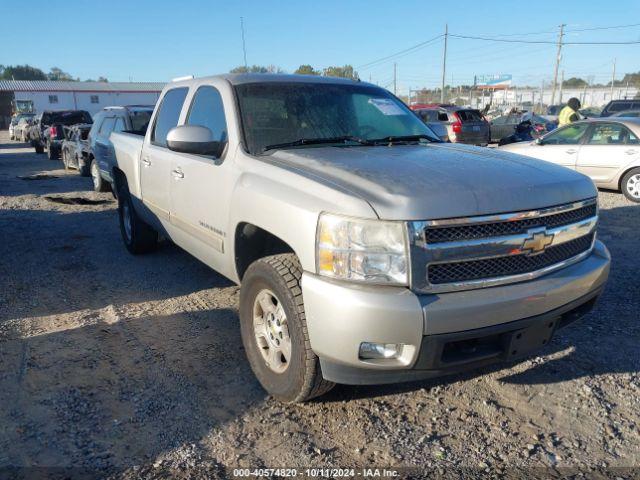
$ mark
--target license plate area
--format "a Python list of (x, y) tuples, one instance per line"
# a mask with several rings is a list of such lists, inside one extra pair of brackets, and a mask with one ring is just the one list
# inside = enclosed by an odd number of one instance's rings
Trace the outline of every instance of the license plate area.
[(505, 335), (503, 342), (506, 359), (514, 359), (526, 356), (540, 349), (549, 343), (554, 332), (558, 319), (550, 319), (544, 322), (540, 322), (529, 327), (518, 330)]

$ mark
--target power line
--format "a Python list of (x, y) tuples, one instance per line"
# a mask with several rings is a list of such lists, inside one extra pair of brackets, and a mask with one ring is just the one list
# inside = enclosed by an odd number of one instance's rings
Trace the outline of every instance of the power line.
[(603, 30), (628, 28), (640, 26), (640, 23), (636, 23), (634, 24), (621, 25), (602, 27), (598, 27), (579, 29), (567, 30), (567, 32), (575, 32), (594, 31)]
[[(450, 32), (449, 36), (462, 39), (467, 39), (498, 42), (509, 43), (534, 44), (544, 44), (557, 45), (557, 41), (533, 40), (529, 40), (507, 39), (491, 37), (484, 37), (464, 35), (452, 34)], [(563, 42), (563, 45), (621, 45), (640, 44), (640, 40), (636, 41), (608, 42)]]
[(408, 48), (387, 56), (356, 67), (357, 70), (362, 70), (369, 67), (382, 62), (392, 59), (397, 56), (403, 54), (413, 51), (429, 44), (444, 36), (441, 34), (437, 35), (437, 36)]

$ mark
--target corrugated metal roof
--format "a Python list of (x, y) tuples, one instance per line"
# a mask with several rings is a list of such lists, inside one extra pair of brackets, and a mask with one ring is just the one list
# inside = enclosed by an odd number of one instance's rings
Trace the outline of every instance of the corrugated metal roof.
[(56, 81), (5, 80), (0, 80), (0, 91), (58, 91), (81, 92), (85, 91), (100, 92), (118, 92), (161, 91), (165, 84), (160, 82), (78, 82)]

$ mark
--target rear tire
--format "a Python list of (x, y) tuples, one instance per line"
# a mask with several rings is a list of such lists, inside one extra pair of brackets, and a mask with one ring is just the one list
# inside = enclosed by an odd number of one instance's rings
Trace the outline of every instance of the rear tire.
[(44, 152), (44, 147), (39, 143), (35, 143), (34, 145), (35, 153), (38, 154), (43, 154)]
[(88, 159), (80, 158), (76, 155), (77, 168), (80, 175), (84, 177), (87, 177), (91, 175), (90, 169), (90, 165), (88, 164), (87, 163)]
[(134, 255), (152, 252), (156, 249), (158, 240), (158, 233), (140, 218), (135, 211), (131, 197), (126, 184), (119, 187), (118, 198), (118, 203), (119, 223), (122, 237), (126, 247), (129, 252)]
[(57, 160), (59, 157), (59, 152), (56, 148), (52, 146), (50, 142), (47, 142), (47, 156), (49, 160)]
[(101, 176), (97, 162), (95, 159), (93, 159), (90, 166), (90, 173), (92, 178), (94, 191), (99, 192), (106, 192), (110, 191), (110, 187), (109, 183), (104, 180)]
[(631, 201), (635, 203), (640, 203), (640, 168), (634, 168), (626, 173), (623, 177), (621, 181), (621, 190), (625, 197)]
[(333, 388), (334, 384), (323, 378), (318, 357), (311, 349), (306, 322), (305, 311), (300, 284), (302, 269), (295, 254), (279, 254), (259, 259), (250, 265), (243, 278), (240, 296), (240, 317), (242, 340), (249, 363), (255, 375), (265, 390), (274, 397), (285, 402), (302, 402), (324, 394)]

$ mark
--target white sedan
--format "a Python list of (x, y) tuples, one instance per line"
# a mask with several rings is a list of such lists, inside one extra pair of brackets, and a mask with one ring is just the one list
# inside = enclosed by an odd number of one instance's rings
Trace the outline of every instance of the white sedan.
[(581, 121), (559, 128), (532, 142), (523, 142), (504, 145), (499, 149), (544, 160), (571, 168), (589, 176), (598, 187), (621, 191), (631, 201), (640, 203), (640, 118), (608, 117)]

